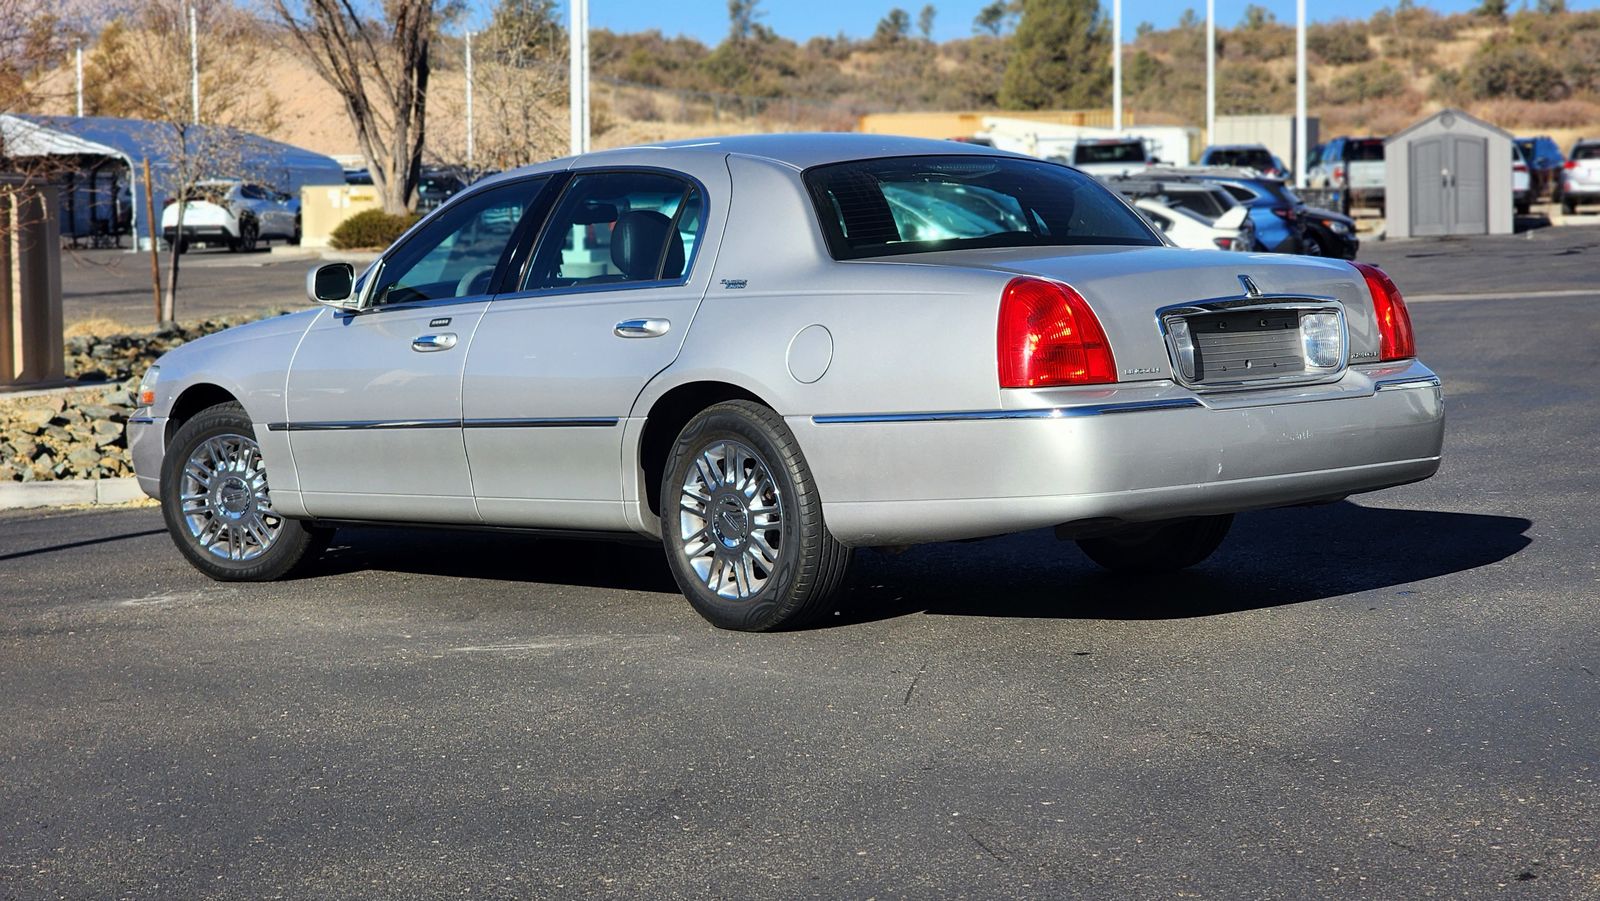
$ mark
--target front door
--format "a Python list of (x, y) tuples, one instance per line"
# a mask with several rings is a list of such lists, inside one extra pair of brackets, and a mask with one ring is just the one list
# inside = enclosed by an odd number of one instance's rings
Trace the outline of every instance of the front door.
[(468, 347), (488, 306), (498, 271), (509, 263), (517, 227), (544, 181), (526, 178), (463, 196), (393, 248), (363, 279), (364, 310), (356, 313), (325, 309), (307, 332), (291, 364), (287, 390), (289, 440), (306, 509), (317, 517), (469, 523), (477, 521), (462, 435), (461, 380)]
[(625, 530), (621, 449), (625, 421), (645, 384), (675, 359), (710, 277), (711, 259), (699, 259), (701, 248), (715, 247), (727, 209), (727, 170), (720, 159), (691, 177), (666, 172), (633, 170), (580, 171), (572, 177), (550, 216), (521, 283), (492, 301), (474, 340), (466, 365), (464, 408), (465, 438), (480, 515), (486, 523), (532, 527), (601, 530)]

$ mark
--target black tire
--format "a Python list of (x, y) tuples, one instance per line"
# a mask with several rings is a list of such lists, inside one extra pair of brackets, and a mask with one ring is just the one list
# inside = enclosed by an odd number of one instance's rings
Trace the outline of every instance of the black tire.
[(1519, 216), (1528, 216), (1531, 211), (1531, 202), (1523, 202), (1515, 204), (1515, 214)]
[(301, 244), (302, 238), (302, 222), (300, 214), (296, 214), (294, 229), (292, 236), (288, 239), (288, 243), (292, 246), (297, 246)]
[(1577, 203), (1573, 200), (1569, 198), (1563, 198), (1562, 203), (1562, 210), (1565, 215), (1575, 215), (1577, 211)]
[(1307, 233), (1302, 241), (1301, 254), (1316, 257), (1321, 257), (1326, 255), (1318, 237), (1313, 234)]
[[(742, 631), (767, 631), (800, 626), (824, 612), (843, 584), (853, 552), (836, 541), (827, 529), (816, 484), (796, 440), (780, 416), (760, 404), (743, 400), (715, 404), (695, 416), (681, 431), (671, 451), (661, 483), (662, 532), (668, 564), (679, 587), (698, 613), (719, 628)], [(776, 502), (781, 530), (756, 529), (759, 511), (740, 504), (739, 493), (726, 483), (707, 491), (700, 513), (682, 507), (685, 488), (704, 455), (731, 446), (756, 458), (751, 467), (737, 466), (742, 474), (760, 475), (757, 464), (771, 476), (752, 489), (768, 510)], [(709, 585), (714, 577), (727, 586), (722, 560), (742, 560), (754, 549), (753, 559), (760, 560), (757, 534), (768, 548), (776, 536), (775, 561), (754, 591), (744, 594), (755, 582), (756, 564), (749, 569), (750, 577), (735, 579), (735, 597), (724, 596)], [(692, 529), (697, 518), (703, 526), (697, 533), (710, 556), (698, 552), (692, 559), (683, 537), (686, 525)], [(716, 475), (725, 476), (730, 454), (723, 454), (718, 468), (707, 466)], [(694, 560), (719, 574), (702, 577)], [(734, 518), (722, 521), (716, 514), (719, 507)]]
[(256, 248), (258, 236), (258, 227), (252, 219), (245, 219), (240, 221), (240, 235), (230, 243), (230, 250), (242, 253), (253, 252)]
[(1123, 532), (1101, 537), (1079, 539), (1076, 544), (1094, 562), (1111, 571), (1122, 573), (1159, 573), (1172, 572), (1196, 565), (1208, 558), (1220, 545), (1231, 527), (1233, 514), (1227, 514), (1154, 523), (1130, 528)]
[[(243, 438), (254, 444), (255, 435), (251, 421), (241, 405), (230, 402), (206, 408), (183, 424), (170, 442), (161, 470), (160, 500), (168, 531), (179, 551), (200, 571), (217, 581), (271, 581), (287, 575), (304, 561), (318, 555), (332, 537), (332, 529), (307, 525), (295, 520), (277, 517), (277, 536), (264, 551), (247, 559), (225, 558), (203, 546), (190, 524), (192, 519), (215, 518), (204, 513), (188, 514), (184, 512), (181, 494), (185, 481), (185, 467), (194, 453), (212, 439)], [(252, 494), (242, 483), (232, 496)], [(241, 530), (240, 537), (249, 540)]]

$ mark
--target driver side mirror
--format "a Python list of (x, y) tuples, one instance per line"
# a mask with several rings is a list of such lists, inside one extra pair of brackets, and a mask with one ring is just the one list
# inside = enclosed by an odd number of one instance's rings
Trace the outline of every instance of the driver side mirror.
[(342, 309), (354, 309), (356, 305), (353, 295), (355, 276), (353, 266), (349, 263), (337, 262), (316, 266), (307, 273), (307, 294), (311, 301)]

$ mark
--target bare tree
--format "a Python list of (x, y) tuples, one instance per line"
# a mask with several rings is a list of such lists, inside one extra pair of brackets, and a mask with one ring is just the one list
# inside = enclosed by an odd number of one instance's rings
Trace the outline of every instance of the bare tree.
[[(567, 148), (566, 95), (567, 76), (565, 34), (557, 18), (554, 0), (501, 0), (488, 27), (475, 36), (473, 85), (475, 108), (473, 167), (480, 169), (504, 170), (557, 156)], [(430, 154), (443, 163), (466, 165), (464, 131), (461, 136), (430, 142)], [(464, 120), (463, 102), (458, 98), (447, 102), (447, 108)]]
[(338, 92), (387, 212), (400, 214), (415, 207), (425, 141), (426, 107), (431, 70), (430, 46), (441, 21), (454, 13), (453, 0), (384, 0), (380, 3), (357, 0), (267, 0), (267, 5), (323, 79)]
[[(152, 123), (151, 151), (166, 164), (160, 167), (161, 185), (176, 205), (175, 240), (169, 250), (160, 321), (175, 322), (184, 221), (189, 202), (199, 199), (198, 185), (207, 179), (247, 177), (247, 139), (238, 129), (269, 131), (276, 127), (275, 100), (265, 84), (258, 58), (265, 39), (259, 22), (228, 0), (142, 0), (127, 17), (108, 24), (90, 56), (91, 88), (85, 95), (91, 112), (142, 119)], [(204, 39), (200, 44), (200, 105), (198, 122), (192, 105), (188, 11), (192, 4)], [(154, 241), (159, 223), (150, 223)]]

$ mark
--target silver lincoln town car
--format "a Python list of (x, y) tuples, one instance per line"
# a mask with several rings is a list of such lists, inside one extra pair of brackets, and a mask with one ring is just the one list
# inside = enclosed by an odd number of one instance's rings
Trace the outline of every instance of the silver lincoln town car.
[(1341, 261), (1173, 248), (1116, 194), (1070, 167), (963, 144), (873, 136), (792, 134), (742, 137), (604, 151), (523, 168), (477, 183), (422, 220), (358, 276), (348, 263), (320, 265), (307, 276), (312, 309), (231, 329), (173, 350), (148, 372), (128, 432), (141, 487), (160, 502), (179, 551), (216, 580), (273, 580), (318, 553), (339, 525), (377, 521), (659, 539), (682, 593), (714, 625), (747, 631), (795, 625), (825, 609), (842, 584), (854, 549), (984, 537), (1050, 526), (1110, 570), (1171, 570), (1200, 563), (1219, 546), (1236, 511), (1323, 502), (1428, 478), (1439, 467), (1444, 423), (1440, 379), (1415, 358), (1411, 321), (1398, 288), (1380, 269)]

